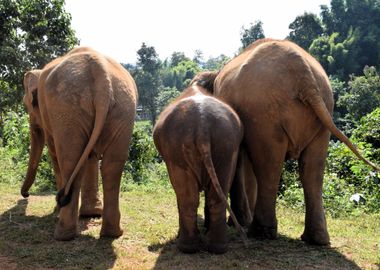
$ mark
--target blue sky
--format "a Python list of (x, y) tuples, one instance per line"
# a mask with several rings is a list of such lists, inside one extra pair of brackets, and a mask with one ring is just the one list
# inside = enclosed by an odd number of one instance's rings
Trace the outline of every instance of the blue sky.
[(329, 5), (330, 0), (232, 0), (228, 1), (206, 0), (177, 1), (173, 0), (136, 0), (132, 1), (120, 0), (66, 0), (66, 9), (72, 16), (72, 26), (75, 30), (77, 36), (81, 41), (81, 45), (89, 46), (124, 63), (134, 63), (137, 56), (136, 52), (144, 41), (148, 46), (154, 46), (161, 59), (167, 58), (175, 51), (184, 52), (187, 56), (192, 57), (195, 50), (202, 50), (205, 59), (223, 54), (233, 56), (241, 45), (240, 36), (242, 26), (246, 27), (258, 20), (263, 21), (263, 27), (266, 37), (279, 38), (285, 38), (289, 32), (288, 26), (297, 16), (307, 12), (320, 13), (320, 5)]

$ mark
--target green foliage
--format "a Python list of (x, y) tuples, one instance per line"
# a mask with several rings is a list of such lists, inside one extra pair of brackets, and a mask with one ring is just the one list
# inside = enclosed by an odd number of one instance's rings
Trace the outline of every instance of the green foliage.
[(346, 108), (347, 112), (346, 119), (354, 122), (358, 122), (362, 117), (371, 112), (375, 109), (380, 107), (380, 77), (375, 67), (365, 67), (363, 73), (365, 74), (362, 76), (352, 76), (348, 84), (347, 90), (340, 95), (337, 103), (338, 106)]
[(253, 42), (257, 40), (265, 37), (263, 29), (263, 23), (259, 20), (252, 24), (252, 22), (248, 28), (242, 27), (240, 35), (241, 36), (240, 38), (242, 45), (242, 49), (244, 49), (250, 45)]
[[(0, 166), (0, 182), (6, 183), (15, 184), (23, 180), (26, 174), (29, 155), (29, 128), (28, 115), (20, 112), (7, 112), (4, 118), (3, 145), (0, 149), (0, 155), (1, 159)], [(55, 190), (55, 178), (52, 169), (50, 159), (45, 148), (37, 173), (36, 180), (33, 189), (38, 192), (49, 191)]]
[[(380, 44), (378, 41), (380, 38), (380, 6), (377, 0), (331, 0), (331, 7), (322, 5), (320, 14), (322, 21), (323, 34), (314, 39), (310, 47), (310, 53), (315, 56), (330, 75), (338, 76), (342, 79), (347, 80), (351, 74), (360, 74), (366, 65), (378, 67), (380, 62)], [(300, 28), (307, 28), (307, 25), (301, 25)]]
[[(153, 142), (151, 126), (148, 122), (136, 122), (130, 146), (129, 159), (126, 164), (122, 182), (122, 190), (130, 189), (135, 185), (145, 185), (147, 190), (154, 190), (164, 187), (166, 190), (170, 185), (165, 165), (159, 157)], [(29, 156), (29, 132), (28, 115), (24, 113), (9, 112), (5, 115), (4, 122), (4, 135), (2, 145), (0, 145), (0, 183), (5, 183), (14, 185), (18, 185), (23, 180), (26, 173)], [(45, 147), (37, 172), (36, 180), (31, 190), (37, 192), (55, 191), (55, 179), (49, 156)]]
[(71, 26), (71, 16), (64, 10), (64, 0), (4, 0), (0, 2), (0, 60), (0, 85), (1, 89), (0, 94), (0, 113), (4, 113), (5, 109), (19, 107), (23, 91), (22, 82), (23, 73), (32, 68), (40, 68), (52, 59), (63, 54), (79, 43)]
[[(365, 211), (379, 213), (380, 207), (380, 174), (375, 172), (367, 165), (354, 156), (346, 146), (339, 142), (331, 143), (328, 156), (327, 171), (338, 179), (344, 179), (345, 183), (347, 186), (346, 194), (350, 196), (356, 193), (362, 194), (366, 201), (365, 204)], [(362, 118), (359, 127), (354, 130), (351, 140), (360, 147), (362, 153), (365, 157), (378, 164), (380, 163), (380, 129), (379, 125), (380, 117), (380, 109), (376, 109), (375, 111)], [(341, 196), (337, 193), (337, 197)]]
[(289, 34), (288, 39), (296, 43), (300, 46), (306, 50), (308, 50), (313, 40), (319, 37), (323, 32), (323, 28), (322, 28), (320, 19), (314, 14), (305, 12), (303, 15), (297, 16), (295, 20), (288, 26), (291, 31)]
[(179, 92), (185, 89), (196, 74), (200, 72), (201, 70), (200, 66), (195, 62), (185, 57), (182, 60), (178, 59), (174, 61), (172, 60), (168, 66), (163, 67), (162, 75), (163, 81), (163, 86), (172, 88), (175, 87)]
[[(375, 172), (367, 165), (356, 157), (345, 145), (340, 142), (336, 142), (330, 141), (326, 170), (324, 179), (323, 194), (324, 207), (331, 216), (336, 217), (347, 215), (357, 214), (361, 212), (376, 213), (380, 213), (380, 174)], [(380, 107), (361, 119), (359, 126), (353, 130), (353, 135), (350, 140), (359, 147), (363, 155), (374, 163), (380, 164)], [(304, 199), (302, 186), (299, 180), (297, 161), (287, 161), (284, 167), (280, 183), (279, 194), (279, 201), (283, 202), (289, 207), (301, 209), (304, 208)], [(361, 194), (364, 201), (360, 202), (356, 202), (351, 199), (354, 194)]]
[(152, 133), (152, 128), (148, 122), (136, 122), (130, 146), (129, 157), (128, 161), (125, 166), (125, 171), (122, 182), (122, 190), (125, 190), (133, 184), (143, 184), (151, 188), (155, 185), (158, 186), (167, 186), (168, 180), (166, 168), (161, 160), (153, 142)]
[(360, 32), (357, 27), (354, 31), (352, 27), (345, 38), (340, 42), (340, 34), (337, 32), (332, 33), (330, 36), (322, 36), (314, 40), (311, 44), (309, 50), (311, 54), (317, 58), (317, 59), (322, 65), (328, 74), (333, 74), (338, 77), (342, 79), (347, 79), (349, 75), (355, 73), (359, 73), (361, 68), (359, 64), (356, 60), (358, 56), (358, 42), (360, 38)]
[(179, 92), (174, 86), (173, 88), (167, 87), (162, 88), (164, 89), (160, 89), (160, 91), (158, 95), (155, 100), (156, 104), (157, 112), (157, 114), (161, 113), (166, 106), (172, 101), (179, 96), (181, 92)]
[(206, 70), (213, 71), (220, 70), (231, 58), (223, 54), (219, 55), (221, 56), (215, 57), (210, 57), (204, 64), (203, 68)]
[(156, 107), (155, 98), (159, 91), (161, 85), (160, 70), (161, 64), (157, 54), (153, 46), (148, 46), (143, 42), (141, 48), (137, 52), (138, 56), (138, 60), (136, 68), (134, 71), (133, 75), (136, 82), (139, 93), (139, 101), (142, 106), (149, 112), (150, 119), (153, 126), (155, 122), (157, 117), (157, 111)]

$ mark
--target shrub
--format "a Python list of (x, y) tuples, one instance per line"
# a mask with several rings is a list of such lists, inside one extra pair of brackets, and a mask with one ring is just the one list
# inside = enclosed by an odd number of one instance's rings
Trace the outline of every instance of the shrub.
[(154, 144), (152, 136), (152, 129), (151, 124), (147, 121), (143, 122), (136, 122), (134, 129), (130, 146), (129, 157), (128, 161), (125, 166), (125, 172), (123, 176), (122, 190), (126, 190), (128, 185), (130, 186), (134, 183), (139, 185), (143, 184), (152, 189), (154, 185), (162, 185), (166, 188), (169, 183), (166, 168), (159, 155)]
[[(10, 112), (5, 113), (3, 131), (3, 147), (0, 148), (0, 155), (1, 159), (0, 166), (0, 182), (8, 183), (14, 185), (18, 184), (21, 181), (23, 181), (26, 174), (29, 157), (29, 150), (30, 146), (29, 137), (29, 130), (28, 115), (22, 112)], [(39, 167), (37, 171), (36, 180), (33, 189), (38, 192), (55, 190), (55, 178), (51, 166), (50, 160), (45, 149), (43, 153)]]
[[(334, 217), (362, 211), (373, 213), (380, 213), (380, 174), (375, 172), (367, 165), (356, 157), (345, 145), (340, 142), (334, 142), (330, 142), (324, 181), (323, 192), (324, 205), (327, 212)], [(351, 139), (358, 146), (365, 157), (378, 164), (380, 163), (380, 107), (360, 120), (360, 124), (357, 128), (353, 130), (353, 135)], [(288, 207), (297, 208), (304, 208), (304, 202), (302, 185), (298, 179), (298, 166), (296, 161), (287, 161), (284, 167), (280, 183), (279, 192), (279, 201), (285, 203)], [(352, 201), (351, 199), (354, 194), (361, 194), (363, 201), (359, 202)]]
[[(364, 210), (368, 212), (380, 212), (380, 174), (373, 171), (371, 167), (370, 167), (360, 160), (345, 146), (339, 142), (330, 144), (327, 167), (327, 170), (330, 175), (336, 175), (336, 179), (344, 179), (346, 187), (346, 193), (351, 197), (353, 194), (358, 193), (362, 194), (365, 200), (365, 206)], [(377, 109), (361, 119), (360, 124), (353, 132), (351, 139), (361, 150), (362, 154), (367, 158), (376, 163), (379, 164), (380, 160), (380, 129), (379, 125), (380, 119), (380, 109)]]

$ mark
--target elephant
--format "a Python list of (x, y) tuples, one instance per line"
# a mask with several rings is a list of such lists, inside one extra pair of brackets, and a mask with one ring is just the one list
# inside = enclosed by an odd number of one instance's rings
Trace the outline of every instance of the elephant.
[(123, 232), (120, 226), (119, 193), (121, 176), (128, 155), (128, 150), (133, 128), (138, 95), (135, 82), (128, 72), (118, 63), (112, 59), (88, 47), (80, 47), (72, 50), (62, 57), (56, 58), (40, 70), (31, 70), (24, 75), (24, 86), (25, 90), (24, 101), (30, 117), (31, 135), (31, 157), (29, 163), (28, 175), (34, 178), (35, 171), (44, 142), (46, 142), (53, 163), (59, 190), (56, 198), (59, 209), (59, 219), (54, 232), (54, 238), (58, 240), (70, 240), (78, 236), (78, 208), (79, 194), (83, 177), (93, 180), (83, 182), (96, 182), (98, 170), (98, 160), (102, 160), (100, 169), (103, 186), (103, 198), (102, 225), (100, 235), (108, 237), (120, 237)]
[(293, 159), (298, 160), (300, 177), (303, 187), (306, 207), (305, 226), (301, 239), (308, 243), (318, 245), (328, 245), (330, 241), (322, 201), (322, 189), (324, 168), (329, 140), (330, 132), (349, 147), (358, 157), (378, 171), (378, 166), (363, 158), (352, 143), (335, 125), (331, 116), (333, 109), (333, 96), (328, 77), (318, 61), (297, 45), (288, 40), (261, 39), (253, 43), (240, 54), (228, 62), (220, 71), (212, 73), (206, 78), (209, 92), (232, 107), (238, 114), (244, 126), (243, 144), (249, 158), (252, 169), (257, 180), (257, 200), (254, 208), (253, 221), (249, 227), (248, 236), (261, 238), (274, 239), (277, 235), (277, 222), (275, 210), (276, 198), (283, 164), (285, 159)]
[[(29, 95), (24, 95), (24, 103), (29, 113), (29, 125), (31, 149), (29, 155), (28, 167), (26, 176), (21, 189), (21, 195), (25, 198), (29, 197), (29, 190), (35, 180), (37, 170), (45, 143), (45, 139), (44, 132), (39, 115), (37, 115), (35, 110), (38, 110), (38, 107), (33, 108), (32, 103), (32, 98), (34, 98), (34, 102), (37, 102), (37, 92), (34, 92), (34, 97)], [(98, 160), (94, 155), (90, 156), (86, 166), (82, 184), (81, 187), (81, 206), (79, 212), (81, 217), (100, 217), (102, 213), (102, 205), (98, 191), (98, 174), (99, 167)], [(56, 155), (50, 150), (54, 149), (54, 145), (51, 145), (49, 154), (53, 163), (57, 189), (59, 190), (64, 186), (60, 175)], [(27, 83), (35, 83), (28, 78), (33, 75), (31, 72), (24, 77), (26, 89), (27, 89)]]
[(185, 253), (193, 253), (199, 250), (200, 242), (200, 235), (197, 225), (197, 209), (199, 205), (199, 191), (205, 191), (205, 206), (206, 248), (209, 252), (219, 254), (227, 251), (227, 237), (226, 208), (228, 209), (236, 227), (242, 235), (243, 239), (245, 234), (236, 219), (228, 204), (226, 197), (232, 185), (240, 144), (243, 134), (243, 128), (238, 117), (231, 107), (223, 103), (209, 94), (198, 81), (192, 81), (190, 85), (178, 98), (168, 105), (160, 115), (153, 131), (153, 137), (155, 145), (166, 164), (170, 180), (176, 194), (179, 217), (179, 234), (177, 244), (179, 250)]

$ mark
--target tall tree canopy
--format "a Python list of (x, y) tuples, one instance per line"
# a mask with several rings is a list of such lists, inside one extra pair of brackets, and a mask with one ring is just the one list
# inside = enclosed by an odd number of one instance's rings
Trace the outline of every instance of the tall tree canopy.
[(323, 27), (322, 29), (321, 21), (318, 16), (312, 13), (306, 13), (306, 11), (303, 15), (297, 16), (295, 20), (288, 26), (291, 31), (289, 34), (288, 39), (296, 43), (306, 50), (308, 50), (313, 40), (320, 36), (323, 32)]
[(157, 114), (155, 98), (157, 97), (161, 85), (160, 72), (160, 68), (161, 64), (156, 51), (153, 46), (148, 46), (143, 42), (141, 48), (137, 52), (138, 55), (137, 68), (134, 75), (139, 92), (139, 100), (140, 104), (148, 110), (152, 124), (154, 126)]
[(79, 43), (74, 31), (71, 27), (71, 15), (64, 10), (64, 0), (2, 0), (0, 3), (0, 87), (0, 115), (7, 108), (16, 107), (20, 104), (23, 91), (22, 82), (23, 74), (28, 70), (34, 68), (41, 68), (52, 59), (65, 53)]
[[(380, 59), (380, 4), (379, 0), (331, 0), (331, 7), (322, 5), (320, 14), (321, 26), (323, 30), (322, 34), (317, 24), (319, 19), (310, 15), (308, 21), (305, 15), (297, 17), (295, 21), (290, 24), (291, 31), (289, 38), (297, 43), (306, 49), (319, 60), (328, 73), (336, 76), (347, 81), (351, 74), (361, 75), (363, 70), (366, 65), (379, 67)], [(309, 38), (305, 33), (309, 33)]]
[(242, 49), (244, 49), (250, 45), (253, 42), (257, 40), (265, 37), (263, 29), (263, 23), (259, 20), (260, 21), (256, 21), (253, 25), (252, 22), (248, 28), (242, 27), (241, 33), (241, 37), (240, 39), (242, 43)]

